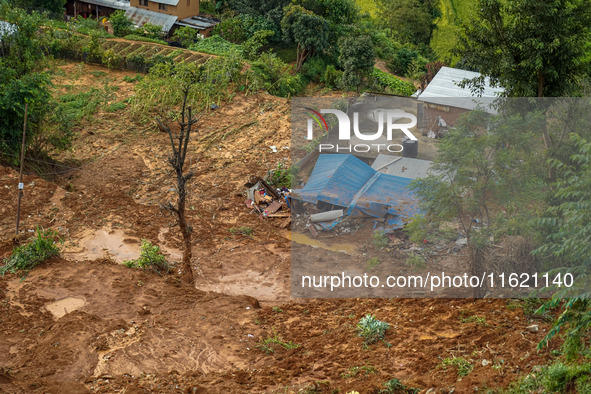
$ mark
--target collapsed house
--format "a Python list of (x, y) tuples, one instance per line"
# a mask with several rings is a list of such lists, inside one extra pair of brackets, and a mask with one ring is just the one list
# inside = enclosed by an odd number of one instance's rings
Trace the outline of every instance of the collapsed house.
[[(374, 221), (374, 229), (386, 232), (391, 232), (402, 227), (411, 218), (420, 213), (417, 196), (409, 189), (409, 185), (416, 177), (429, 175), (431, 162), (421, 160), (384, 155), (378, 156), (373, 167), (353, 155), (347, 154), (320, 154), (308, 181), (303, 188), (294, 190), (291, 196), (292, 200), (307, 204), (311, 204), (321, 212), (309, 216), (317, 230), (331, 230), (348, 218), (364, 218)], [(410, 168), (415, 168), (414, 173), (406, 173), (412, 177), (397, 176)], [(423, 169), (418, 172), (416, 168)], [(411, 164), (408, 160), (415, 161)]]

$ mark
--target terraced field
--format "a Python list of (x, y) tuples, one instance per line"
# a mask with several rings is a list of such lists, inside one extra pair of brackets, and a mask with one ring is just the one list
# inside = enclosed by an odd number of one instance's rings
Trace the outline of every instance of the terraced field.
[(124, 60), (138, 62), (149, 63), (151, 60), (162, 57), (170, 57), (176, 62), (193, 62), (202, 63), (213, 56), (184, 49), (165, 46), (157, 44), (130, 41), (115, 39), (109, 39), (104, 42), (102, 46), (106, 53), (111, 50), (113, 62), (124, 61)]

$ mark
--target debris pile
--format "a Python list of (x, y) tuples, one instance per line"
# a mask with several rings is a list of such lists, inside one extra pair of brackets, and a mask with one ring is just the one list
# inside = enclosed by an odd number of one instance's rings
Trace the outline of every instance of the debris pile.
[(254, 175), (249, 182), (245, 184), (246, 190), (246, 196), (245, 205), (252, 209), (252, 213), (258, 214), (261, 218), (291, 218), (290, 190), (284, 187), (277, 189), (273, 187), (263, 179)]

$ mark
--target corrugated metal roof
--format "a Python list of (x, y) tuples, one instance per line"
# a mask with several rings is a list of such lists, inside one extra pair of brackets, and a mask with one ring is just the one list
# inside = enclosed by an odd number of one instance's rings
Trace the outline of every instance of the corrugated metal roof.
[(149, 0), (155, 2), (155, 3), (159, 3), (173, 6), (177, 6), (179, 2), (179, 0)]
[(352, 155), (344, 154), (321, 154), (318, 159), (310, 177), (303, 189), (294, 191), (292, 198), (311, 203), (323, 202), (339, 206), (347, 207), (346, 215), (354, 217), (367, 215), (377, 218), (382, 218), (389, 214), (396, 217), (383, 228), (390, 230), (401, 227), (403, 222), (420, 212), (418, 206), (418, 200), (415, 195), (408, 187), (411, 179), (377, 172), (358, 158)]
[(339, 206), (345, 207), (349, 205), (358, 191), (362, 188), (375, 173), (371, 167), (359, 159), (351, 155), (343, 154), (321, 154), (318, 159), (308, 181), (303, 189), (296, 191), (297, 197), (300, 200), (315, 204), (320, 201)]
[(490, 78), (486, 77), (484, 89), (481, 96), (479, 97), (471, 92), (469, 87), (461, 88), (458, 84), (467, 79), (473, 79), (481, 76), (480, 73), (446, 67), (442, 67), (423, 92), (419, 95), (418, 100), (429, 103), (473, 110), (479, 107), (489, 113), (496, 113), (495, 109), (491, 107), (492, 102), (504, 92), (503, 88), (490, 86)]
[(192, 27), (201, 30), (209, 28), (217, 25), (220, 21), (215, 19), (207, 18), (199, 16), (188, 17), (177, 22), (178, 25)]
[(381, 154), (379, 154), (373, 163), (372, 168), (379, 172), (403, 178), (414, 179), (425, 177), (431, 174), (435, 175), (436, 171), (429, 169), (433, 163), (432, 161)]
[(130, 7), (130, 3), (129, 1), (107, 0), (80, 0), (83, 2), (95, 5), (108, 7), (111, 8), (123, 10), (128, 10)]
[(130, 7), (125, 13), (128, 18), (133, 21), (136, 26), (141, 26), (146, 23), (162, 26), (162, 30), (168, 33), (178, 18), (177, 16), (160, 13), (134, 7)]

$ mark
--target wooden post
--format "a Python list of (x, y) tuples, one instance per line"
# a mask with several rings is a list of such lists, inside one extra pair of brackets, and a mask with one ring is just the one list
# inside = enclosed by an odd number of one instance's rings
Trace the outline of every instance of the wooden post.
[(17, 210), (16, 229), (16, 233), (18, 236), (20, 220), (21, 201), (23, 194), (24, 185), (23, 184), (23, 172), (25, 151), (25, 147), (26, 129), (27, 119), (28, 103), (25, 103), (25, 108), (24, 121), (22, 143), (21, 152), (20, 169), (18, 189), (18, 199)]

